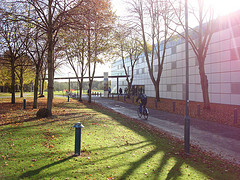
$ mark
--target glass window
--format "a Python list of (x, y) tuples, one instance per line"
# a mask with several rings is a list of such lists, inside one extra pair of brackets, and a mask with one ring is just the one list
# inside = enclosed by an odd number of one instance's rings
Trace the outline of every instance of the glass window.
[(139, 74), (139, 69), (137, 69), (136, 72), (136, 74)]
[(177, 68), (177, 64), (176, 61), (171, 63), (171, 67), (172, 69), (176, 69)]
[(172, 54), (176, 54), (176, 46), (174, 46), (171, 48)]
[(231, 93), (234, 94), (240, 94), (240, 83), (232, 83), (231, 86)]
[(171, 88), (172, 86), (168, 84), (167, 87), (167, 91), (171, 91)]

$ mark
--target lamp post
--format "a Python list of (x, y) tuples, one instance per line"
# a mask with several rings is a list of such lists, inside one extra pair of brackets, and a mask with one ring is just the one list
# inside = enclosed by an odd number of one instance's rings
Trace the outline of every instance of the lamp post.
[(190, 150), (190, 126), (189, 109), (189, 56), (188, 39), (188, 2), (189, 1), (185, 0), (185, 43), (186, 61), (186, 112), (185, 117), (184, 134), (184, 145), (185, 153), (188, 154), (189, 154)]

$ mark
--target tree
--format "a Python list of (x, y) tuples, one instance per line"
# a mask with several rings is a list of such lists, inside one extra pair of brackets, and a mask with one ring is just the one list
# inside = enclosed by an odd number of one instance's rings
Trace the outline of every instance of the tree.
[[(4, 89), (2, 90), (5, 92), (8, 90), (5, 90), (6, 86), (8, 88), (10, 86), (11, 82), (11, 76), (10, 69), (6, 66), (1, 66), (0, 71), (0, 86), (3, 86)], [(0, 57), (0, 64), (3, 65), (4, 63), (3, 58), (5, 57)]]
[(47, 61), (44, 61), (43, 67), (40, 73), (40, 97), (44, 97), (43, 93), (45, 88), (46, 88), (45, 83), (45, 81), (47, 73)]
[[(159, 88), (160, 80), (163, 70), (163, 66), (165, 58), (166, 52), (167, 42), (172, 38), (173, 33), (168, 27), (170, 26), (171, 20), (174, 16), (173, 10), (170, 5), (170, 0), (163, 1), (153, 0), (132, 0), (130, 3), (130, 11), (135, 19), (131, 20), (136, 28), (136, 29), (140, 34), (142, 38), (142, 42), (143, 49), (146, 59), (149, 75), (154, 86), (156, 95), (156, 100), (159, 101)], [(152, 48), (149, 54), (148, 44), (151, 44)], [(156, 58), (156, 65), (153, 63)]]
[(23, 91), (24, 81), (28, 79), (30, 79), (31, 82), (32, 80), (32, 74), (34, 73), (34, 69), (32, 68), (32, 64), (29, 57), (25, 55), (21, 56), (23, 57), (18, 58), (17, 62), (16, 73), (17, 76), (19, 80), (20, 84), (20, 97), (23, 97)]
[(41, 32), (39, 28), (35, 28), (32, 32), (31, 34), (31, 38), (28, 39), (27, 46), (26, 48), (28, 53), (31, 58), (32, 63), (34, 66), (35, 72), (34, 91), (34, 97), (33, 108), (37, 108), (38, 88), (39, 84), (40, 74), (43, 69), (43, 66), (46, 54), (47, 47), (47, 43), (45, 35)]
[[(198, 27), (194, 28), (190, 28), (191, 32), (188, 39), (191, 46), (196, 56), (198, 61), (199, 71), (201, 81), (202, 95), (203, 95), (204, 109), (210, 109), (210, 104), (208, 86), (208, 79), (205, 70), (205, 61), (211, 39), (214, 32), (214, 25), (213, 12), (212, 8), (208, 7), (208, 9), (204, 4), (204, 0), (198, 0), (198, 9), (194, 8), (192, 8), (191, 12), (196, 19), (198, 23)], [(181, 13), (181, 11), (178, 12), (180, 13), (176, 13), (178, 18), (178, 24), (185, 29), (185, 27), (183, 21), (183, 17)], [(176, 31), (181, 37), (185, 38), (182, 34)]]
[(109, 0), (89, 0), (86, 8), (85, 8), (88, 13), (86, 13), (85, 18), (86, 25), (87, 49), (87, 63), (88, 67), (89, 85), (89, 97), (88, 102), (91, 103), (91, 90), (97, 64), (98, 63), (103, 63), (103, 59), (100, 59), (100, 56), (104, 57), (107, 53), (110, 47), (110, 42), (111, 38), (110, 33), (111, 32), (114, 21), (115, 20), (113, 12), (111, 10), (111, 5)]
[[(117, 31), (115, 33), (115, 38), (116, 42), (115, 46), (116, 50), (117, 48), (116, 55), (121, 58), (124, 70), (126, 76), (126, 80), (128, 84), (128, 97), (130, 97), (131, 90), (132, 88), (132, 84), (134, 77), (134, 70), (136, 62), (139, 60), (139, 56), (142, 54), (143, 50), (138, 38), (132, 29), (126, 26), (122, 25), (119, 24), (118, 27)], [(127, 65), (130, 63), (130, 66)]]
[[(83, 29), (80, 31), (74, 30), (70, 32), (72, 33), (66, 32), (65, 31), (63, 35), (64, 41), (64, 51), (67, 62), (71, 67), (73, 70), (77, 79), (80, 92), (79, 99), (79, 101), (82, 101), (83, 80), (83, 79), (87, 69), (86, 56), (86, 37)], [(80, 79), (78, 73), (78, 72), (80, 72)]]
[(15, 102), (15, 97), (16, 69), (18, 65), (17, 62), (24, 54), (24, 47), (26, 39), (26, 31), (24, 27), (24, 23), (17, 20), (16, 14), (19, 8), (18, 5), (11, 2), (7, 2), (3, 1), (1, 2), (0, 21), (0, 32), (1, 44), (2, 54), (5, 50), (4, 57), (2, 60), (4, 66), (8, 66), (11, 70), (11, 91), (12, 95), (11, 102), (13, 105)]
[(73, 15), (72, 12), (76, 13), (77, 11), (72, 10), (82, 5), (83, 0), (72, 1), (62, 0), (26, 0), (21, 2), (25, 4), (30, 8), (31, 15), (30, 17), (23, 13), (21, 16), (22, 20), (29, 22), (29, 18), (31, 23), (32, 24), (41, 29), (46, 35), (48, 40), (47, 43), (47, 52), (48, 86), (48, 90), (47, 107), (51, 115), (52, 109), (53, 94), (54, 84), (54, 70), (55, 65), (54, 50), (56, 44), (59, 31), (63, 28), (67, 26), (73, 25), (77, 25), (79, 24), (70, 17)]

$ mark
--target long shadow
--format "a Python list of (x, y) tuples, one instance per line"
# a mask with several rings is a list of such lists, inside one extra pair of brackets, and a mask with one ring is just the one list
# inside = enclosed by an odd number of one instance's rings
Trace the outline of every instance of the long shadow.
[[(3, 126), (12, 124), (16, 124), (25, 122), (29, 122), (38, 120), (40, 118), (34, 117), (33, 117), (26, 119), (12, 122), (8, 122), (6, 123), (0, 124), (0, 126)], [(20, 115), (19, 117), (21, 117)]]
[[(177, 170), (179, 170), (184, 162), (188, 164), (197, 170), (198, 168), (196, 164), (197, 163), (191, 164), (191, 159), (187, 159), (177, 160), (182, 158), (180, 157), (182, 156), (174, 155), (174, 153), (169, 153), (172, 155), (167, 154), (169, 150), (164, 147), (157, 147), (160, 145), (150, 137), (152, 136), (148, 133), (146, 134), (145, 130), (143, 131), (141, 130), (132, 123), (130, 123), (130, 120), (125, 119), (125, 117), (123, 121), (122, 119), (117, 112), (113, 112), (107, 108), (106, 108), (101, 105), (98, 106), (100, 107), (94, 106), (96, 107), (87, 104), (86, 106), (91, 109), (93, 109), (100, 113), (104, 114), (111, 117), (118, 122), (124, 126), (128, 127), (135, 132), (140, 135), (146, 138), (147, 139), (145, 140), (150, 142), (150, 144), (155, 145), (157, 148), (151, 151), (139, 160), (135, 162), (133, 162), (128, 170), (119, 178), (117, 179), (127, 179), (134, 171), (140, 167), (140, 165), (144, 163), (157, 153), (160, 152), (164, 152), (164, 156), (160, 159), (161, 163), (159, 165), (154, 179), (158, 179), (161, 175), (160, 174), (161, 171), (167, 163), (170, 158), (175, 158), (177, 161), (175, 165), (171, 168), (167, 176), (167, 179), (176, 179), (180, 176), (182, 175), (180, 171), (174, 172)], [(207, 172), (203, 172), (211, 178), (213, 175)], [(154, 134), (154, 130), (150, 133)], [(144, 123), (145, 122), (139, 121), (140, 122)], [(156, 137), (158, 135), (156, 134), (155, 134)]]
[[(158, 161), (162, 161), (160, 162), (157, 168), (157, 174), (155, 175), (155, 179), (157, 179), (161, 176), (159, 172), (162, 170), (167, 163), (170, 158), (170, 157), (167, 153), (168, 149), (164, 147), (159, 147), (159, 145), (156, 140), (155, 142), (151, 137), (154, 132), (151, 132), (151, 134), (145, 132), (145, 130), (140, 130), (138, 126), (136, 126), (127, 119), (125, 117), (124, 121), (120, 116), (113, 112), (109, 113), (109, 111), (103, 108), (91, 106), (91, 105), (86, 104), (86, 108), (87, 107), (94, 110), (106, 115), (111, 116), (114, 120), (127, 127), (138, 134), (146, 138), (146, 141), (141, 142), (133, 144), (131, 144), (132, 146), (146, 142), (145, 143), (147, 144), (143, 144), (139, 147), (136, 147), (132, 149), (127, 150), (123, 152), (119, 152), (102, 158), (85, 164), (86, 165), (90, 163), (102, 161), (108, 159), (113, 158), (119, 155), (125, 154), (128, 152), (133, 151), (137, 149), (146, 147), (150, 145), (156, 146), (156, 148), (147, 153), (147, 154), (140, 159), (134, 162), (130, 163), (130, 167), (127, 169), (125, 173), (123, 173), (119, 179), (126, 179), (131, 175), (135, 172), (134, 171), (140, 168), (141, 164), (145, 163), (155, 155), (159, 152), (163, 152), (164, 154), (162, 158)], [(177, 161), (175, 165), (171, 168), (167, 176), (167, 179), (176, 179), (180, 176), (182, 175), (179, 171), (175, 171), (180, 169), (182, 165), (186, 160), (178, 160), (178, 159), (182, 158), (177, 155), (173, 155), (171, 156), (177, 160)], [(69, 157), (61, 160), (34, 170), (29, 171), (18, 177), (21, 178), (19, 179), (28, 177), (30, 178), (40, 173), (41, 171), (46, 169), (64, 162), (74, 157), (72, 156)], [(192, 162), (191, 166), (196, 169), (198, 168)], [(205, 172), (211, 179), (212, 175), (209, 173)], [(54, 121), (50, 121), (48, 122), (43, 122), (46, 123), (51, 123)], [(187, 163), (191, 163), (188, 160)], [(78, 113), (72, 113), (75, 114), (80, 114)], [(100, 148), (103, 149), (105, 148)]]
[(19, 177), (20, 179), (28, 177), (31, 177), (40, 173), (41, 171), (51, 167), (57, 165), (66, 161), (74, 157), (75, 156), (70, 156), (66, 158), (48, 165), (42, 167), (35, 170), (28, 171), (20, 176)]
[[(40, 123), (33, 125), (18, 127), (10, 127), (6, 129), (11, 129), (18, 128), (16, 129), (23, 128), (27, 128), (37, 126), (45, 125), (56, 122), (63, 121), (68, 121), (68, 118), (67, 118), (64, 120), (58, 120), (60, 119), (54, 120), (56, 117), (65, 117), (75, 115), (79, 115), (79, 113), (68, 113), (68, 114), (53, 116), (49, 117), (42, 121), (42, 123)], [(0, 126), (11, 125), (12, 125), (25, 122), (37, 121), (38, 120), (42, 118), (34, 117), (32, 117), (30, 118), (18, 121), (6, 123), (0, 125)], [(79, 116), (78, 116), (75, 118), (84, 117), (84, 115), (83, 115)]]
[(159, 179), (161, 170), (166, 163), (167, 163), (168, 159), (169, 158), (165, 155), (161, 160), (161, 162), (159, 164), (157, 169), (156, 170), (156, 174), (154, 179), (157, 180)]
[(157, 153), (160, 151), (158, 150), (160, 149), (156, 148), (155, 149), (151, 151), (143, 157), (140, 160), (133, 163), (132, 163), (131, 167), (118, 179), (127, 179), (135, 170), (135, 169), (139, 168), (141, 164), (142, 164), (151, 158)]
[(178, 161), (177, 162), (174, 166), (175, 167), (172, 167), (167, 176), (166, 180), (174, 179), (178, 179), (176, 178), (182, 175), (182, 174), (180, 170), (181, 167), (183, 163)]
[[(159, 152), (163, 152), (167, 151), (163, 148), (165, 147), (158, 147), (158, 144), (152, 140), (149, 136), (146, 136), (146, 133), (140, 130), (136, 127), (134, 125), (130, 125), (128, 121), (122, 121), (121, 118), (115, 116), (117, 115), (113, 112), (113, 113), (106, 112), (101, 109), (95, 108), (95, 110), (99, 112), (104, 114), (109, 115), (118, 122), (124, 126), (130, 127), (133, 131), (147, 139), (146, 142), (147, 142), (151, 143), (146, 145), (155, 145), (156, 147), (156, 148), (148, 153), (138, 161), (132, 163), (131, 166), (119, 179), (126, 179), (132, 174), (133, 174), (136, 169), (137, 169), (144, 163), (150, 159), (156, 154)], [(158, 172), (161, 171), (161, 170), (167, 162), (169, 158), (165, 155), (162, 160), (161, 163), (158, 168)], [(158, 178), (160, 174), (159, 174), (155, 176), (157, 180), (157, 178)], [(89, 108), (92, 108), (90, 105)], [(143, 147), (139, 147), (137, 148), (141, 148)]]
[(94, 163), (105, 160), (109, 159), (113, 157), (114, 157), (127, 153), (138, 149), (141, 148), (151, 145), (153, 144), (147, 144), (142, 146), (141, 146), (137, 148), (127, 150), (123, 152), (118, 153), (110, 156), (105, 157), (101, 159), (99, 159), (95, 161), (89, 162), (82, 165), (88, 165), (94, 162)]

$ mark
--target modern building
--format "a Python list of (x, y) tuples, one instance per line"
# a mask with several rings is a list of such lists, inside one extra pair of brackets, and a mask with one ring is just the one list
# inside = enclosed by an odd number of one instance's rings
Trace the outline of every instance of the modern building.
[[(240, 11), (239, 11), (229, 15), (218, 19), (216, 25), (216, 31), (212, 37), (205, 62), (205, 70), (207, 75), (209, 86), (209, 95), (211, 103), (218, 103), (225, 104), (240, 105)], [(185, 40), (182, 38), (178, 38), (178, 40), (174, 40), (168, 43), (163, 71), (160, 83), (160, 98), (174, 99), (181, 100), (185, 100), (186, 65), (185, 54)], [(198, 67), (198, 62), (195, 54), (189, 44), (189, 97), (190, 101), (204, 102), (203, 100)], [(151, 97), (155, 97), (155, 92), (154, 87), (148, 73), (148, 70), (144, 55), (142, 55), (139, 59), (135, 67), (133, 86), (138, 87), (142, 87), (147, 95)], [(112, 63), (111, 72), (112, 75), (125, 75), (123, 68), (121, 58)], [(124, 89), (127, 85), (127, 81), (123, 78), (119, 80), (119, 88)], [(116, 92), (116, 81), (112, 80), (112, 90)]]

